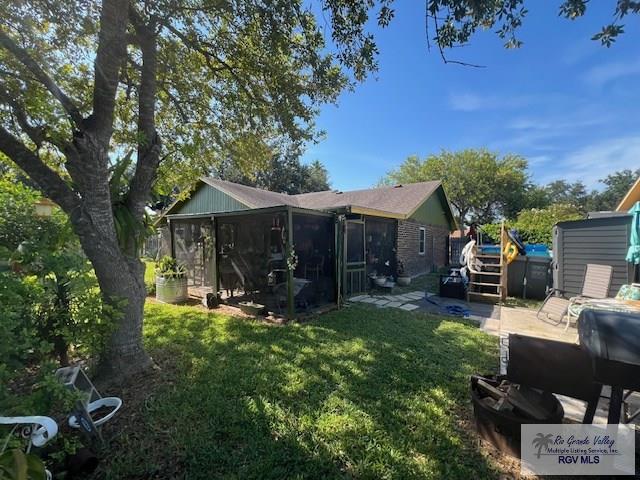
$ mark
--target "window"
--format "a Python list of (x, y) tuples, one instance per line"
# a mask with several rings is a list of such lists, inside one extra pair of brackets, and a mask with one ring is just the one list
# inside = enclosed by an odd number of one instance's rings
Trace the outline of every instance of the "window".
[(424, 227), (420, 227), (419, 232), (419, 253), (420, 255), (424, 255), (425, 253), (426, 239), (426, 230)]

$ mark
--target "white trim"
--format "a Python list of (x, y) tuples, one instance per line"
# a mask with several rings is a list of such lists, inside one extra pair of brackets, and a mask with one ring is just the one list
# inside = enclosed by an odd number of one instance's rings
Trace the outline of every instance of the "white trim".
[[(419, 227), (419, 249), (418, 254), (421, 255), (425, 255), (426, 253), (426, 228), (424, 227)], [(421, 244), (423, 248), (421, 252), (420, 247), (420, 246)]]

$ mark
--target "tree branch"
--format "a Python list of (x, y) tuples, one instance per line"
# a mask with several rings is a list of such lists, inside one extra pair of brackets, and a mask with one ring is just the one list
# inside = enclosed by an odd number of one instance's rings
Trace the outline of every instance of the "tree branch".
[(59, 174), (54, 171), (40, 160), (36, 154), (30, 150), (21, 142), (8, 132), (4, 127), (0, 126), (0, 150), (23, 170), (38, 186), (41, 191), (49, 198), (62, 207), (65, 212), (72, 217), (78, 215), (81, 202), (77, 194), (64, 181)]
[(155, 121), (155, 106), (157, 91), (157, 35), (155, 31), (155, 23), (152, 18), (149, 25), (145, 24), (143, 20), (134, 8), (130, 6), (130, 18), (136, 32), (137, 39), (142, 53), (141, 78), (138, 93), (138, 132), (139, 136), (136, 169), (130, 185), (127, 200), (127, 204), (135, 218), (142, 218), (145, 206), (149, 198), (152, 186), (155, 180), (160, 159), (160, 140), (156, 130)]
[(100, 21), (100, 31), (98, 37), (98, 47), (94, 64), (94, 72), (93, 112), (91, 116), (91, 126), (95, 129), (104, 148), (108, 148), (108, 143), (112, 133), (116, 93), (119, 82), (119, 73), (126, 57), (127, 31), (129, 4), (129, 0), (103, 0)]
[(7, 50), (27, 68), (35, 77), (60, 103), (69, 116), (76, 128), (81, 128), (83, 118), (74, 102), (63, 92), (53, 80), (28, 53), (27, 51), (15, 43), (7, 34), (0, 30), (0, 45)]
[(25, 110), (9, 93), (4, 87), (3, 85), (0, 85), (0, 100), (9, 106), (18, 124), (22, 130), (39, 149), (45, 139), (44, 128), (40, 127), (36, 127), (30, 124)]
[(455, 64), (468, 67), (477, 68), (486, 68), (486, 65), (473, 64), (461, 61), (447, 59), (444, 52), (440, 39), (438, 20), (437, 16), (431, 15), (427, 15), (427, 17), (431, 16), (433, 18), (436, 32), (436, 38), (435, 38), (439, 53), (442, 59), (445, 64)]

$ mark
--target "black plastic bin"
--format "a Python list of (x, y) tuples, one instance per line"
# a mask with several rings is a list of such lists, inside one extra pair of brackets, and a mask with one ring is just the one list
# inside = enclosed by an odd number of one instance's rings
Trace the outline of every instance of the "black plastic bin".
[(439, 288), (439, 296), (442, 297), (466, 300), (466, 287), (459, 275), (453, 275), (440, 275)]
[(518, 256), (508, 267), (508, 295), (514, 297), (532, 299), (545, 299), (547, 290), (551, 283), (551, 258), (540, 256)]

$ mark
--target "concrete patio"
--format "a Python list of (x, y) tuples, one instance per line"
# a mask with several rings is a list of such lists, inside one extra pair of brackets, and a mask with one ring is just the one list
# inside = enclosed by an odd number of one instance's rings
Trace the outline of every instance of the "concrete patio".
[(577, 337), (577, 330), (574, 323), (571, 324), (568, 330), (565, 330), (566, 324), (564, 321), (558, 324), (551, 321), (538, 319), (535, 310), (524, 308), (514, 308), (501, 306), (499, 319), (489, 318), (481, 320), (481, 329), (488, 333), (500, 336), (504, 336), (512, 333), (572, 343), (576, 343)]

